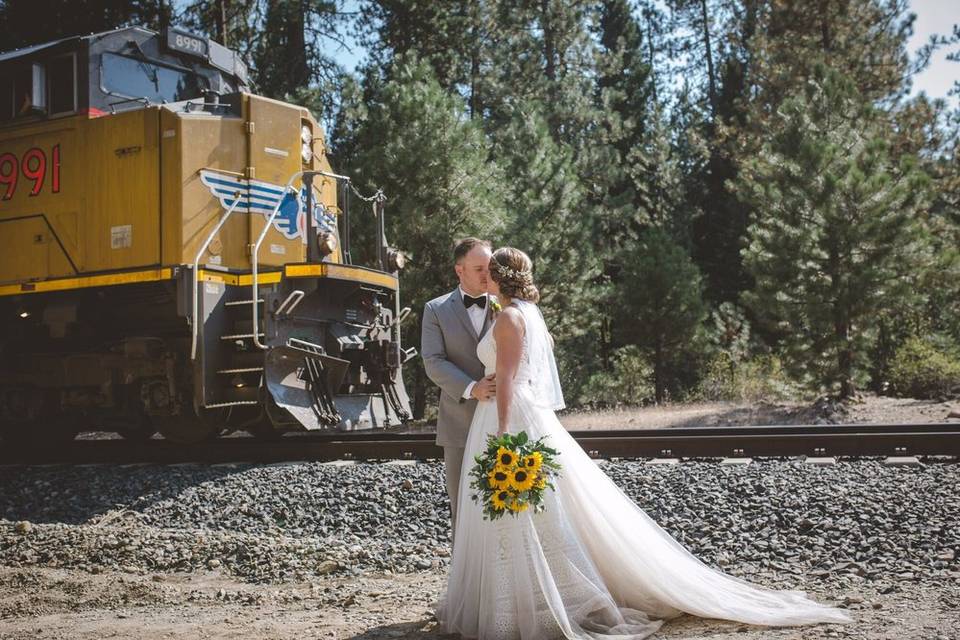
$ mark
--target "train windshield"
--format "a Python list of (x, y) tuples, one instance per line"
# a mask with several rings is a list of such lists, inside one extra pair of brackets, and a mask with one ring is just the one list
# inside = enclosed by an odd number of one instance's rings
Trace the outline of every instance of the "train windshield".
[(196, 74), (156, 64), (148, 61), (110, 53), (103, 53), (101, 65), (101, 77), (103, 88), (110, 93), (128, 98), (144, 98), (155, 103), (167, 103), (199, 97), (202, 92), (201, 81)]

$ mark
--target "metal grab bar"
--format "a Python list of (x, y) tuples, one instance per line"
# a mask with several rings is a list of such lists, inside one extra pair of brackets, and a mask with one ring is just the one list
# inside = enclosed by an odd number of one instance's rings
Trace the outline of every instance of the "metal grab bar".
[(242, 199), (241, 195), (237, 194), (234, 201), (205, 240), (195, 257), (192, 274), (193, 283), (192, 298), (192, 329), (191, 360), (196, 360), (199, 329), (200, 322), (198, 320), (197, 316), (199, 312), (199, 262), (203, 254), (207, 249), (226, 221), (232, 214)]
[[(252, 249), (251, 261), (252, 265), (252, 300), (256, 301), (259, 297), (258, 286), (258, 266), (259, 250), (279, 211), (288, 192), (300, 193), (292, 188), (293, 182), (305, 173), (299, 170), (291, 176), (283, 190), (283, 195), (279, 198), (257, 240)], [(259, 316), (257, 304), (253, 302), (252, 317), (253, 328), (252, 333), (253, 344), (265, 351), (268, 347), (259, 340)], [(312, 216), (312, 211), (307, 213)]]
[[(258, 289), (258, 270), (259, 250), (277, 215), (285, 198), (281, 197), (272, 211), (265, 225), (252, 249), (252, 300), (257, 300), (259, 296)], [(292, 188), (293, 182), (306, 174), (313, 175), (319, 175), (350, 183), (350, 177), (329, 172), (317, 170), (295, 172), (290, 178), (284, 188), (284, 197), (288, 191), (299, 195), (299, 191)], [(261, 342), (259, 336), (259, 318), (257, 304), (254, 302), (252, 311), (253, 333), (253, 343), (263, 351), (269, 347)], [(313, 212), (309, 210), (306, 214), (312, 218)], [(312, 242), (312, 238), (307, 238), (307, 242)]]

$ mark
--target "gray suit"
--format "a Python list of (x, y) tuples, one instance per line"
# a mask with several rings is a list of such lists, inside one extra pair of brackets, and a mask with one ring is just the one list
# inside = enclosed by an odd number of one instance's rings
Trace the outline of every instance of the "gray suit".
[(421, 350), (427, 376), (441, 388), (436, 443), (444, 449), (446, 483), (451, 506), (451, 518), (455, 525), (459, 482), (465, 445), (470, 424), (478, 401), (461, 397), (468, 385), (484, 376), (484, 367), (476, 353), (477, 344), (490, 325), (492, 311), (488, 303), (482, 328), (478, 336), (465, 307), (458, 287), (453, 291), (428, 302), (423, 311)]

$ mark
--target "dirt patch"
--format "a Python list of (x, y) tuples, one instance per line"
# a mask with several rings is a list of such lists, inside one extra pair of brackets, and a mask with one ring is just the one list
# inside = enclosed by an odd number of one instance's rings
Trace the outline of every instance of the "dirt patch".
[(812, 403), (789, 402), (775, 403), (687, 403), (646, 407), (565, 413), (559, 418), (568, 430), (643, 429), (685, 427), (854, 423), (891, 424), (911, 424), (952, 421), (960, 422), (960, 417), (950, 417), (951, 413), (960, 414), (960, 401), (919, 400), (908, 398), (894, 398), (865, 394), (843, 404), (822, 398)]
[[(115, 572), (96, 574), (81, 571), (0, 568), (0, 638), (32, 640), (123, 638), (154, 640), (185, 637), (258, 640), (316, 638), (377, 640), (392, 638), (438, 639), (456, 637), (441, 633), (433, 615), (433, 604), (445, 581), (444, 571), (392, 575), (370, 574), (354, 577), (326, 577), (310, 582), (267, 586), (236, 582), (217, 573), (133, 575)], [(890, 593), (876, 593), (867, 584), (851, 588), (810, 584), (803, 586), (821, 601), (835, 601), (843, 597), (839, 589), (851, 596), (844, 603), (857, 621), (851, 625), (823, 625), (815, 627), (771, 629), (685, 616), (668, 622), (655, 638), (737, 638), (747, 640), (774, 638), (789, 640), (842, 637), (875, 640), (890, 638), (924, 638), (943, 640), (960, 637), (960, 622), (954, 613), (960, 604), (960, 580), (947, 580), (939, 582), (905, 583)]]

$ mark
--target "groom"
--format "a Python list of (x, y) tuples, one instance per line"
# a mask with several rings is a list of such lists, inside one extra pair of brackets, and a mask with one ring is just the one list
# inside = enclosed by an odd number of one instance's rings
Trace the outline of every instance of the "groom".
[(467, 238), (457, 242), (454, 249), (454, 268), (459, 280), (458, 288), (427, 303), (423, 311), (421, 351), (427, 376), (441, 388), (436, 444), (443, 447), (447, 490), (450, 501), (452, 527), (451, 532), (455, 531), (460, 476), (468, 430), (478, 401), (493, 398), (495, 394), (494, 375), (484, 377), (484, 367), (476, 353), (477, 344), (491, 323), (492, 313), (487, 294), (488, 265), (492, 254), (490, 242), (473, 238)]

